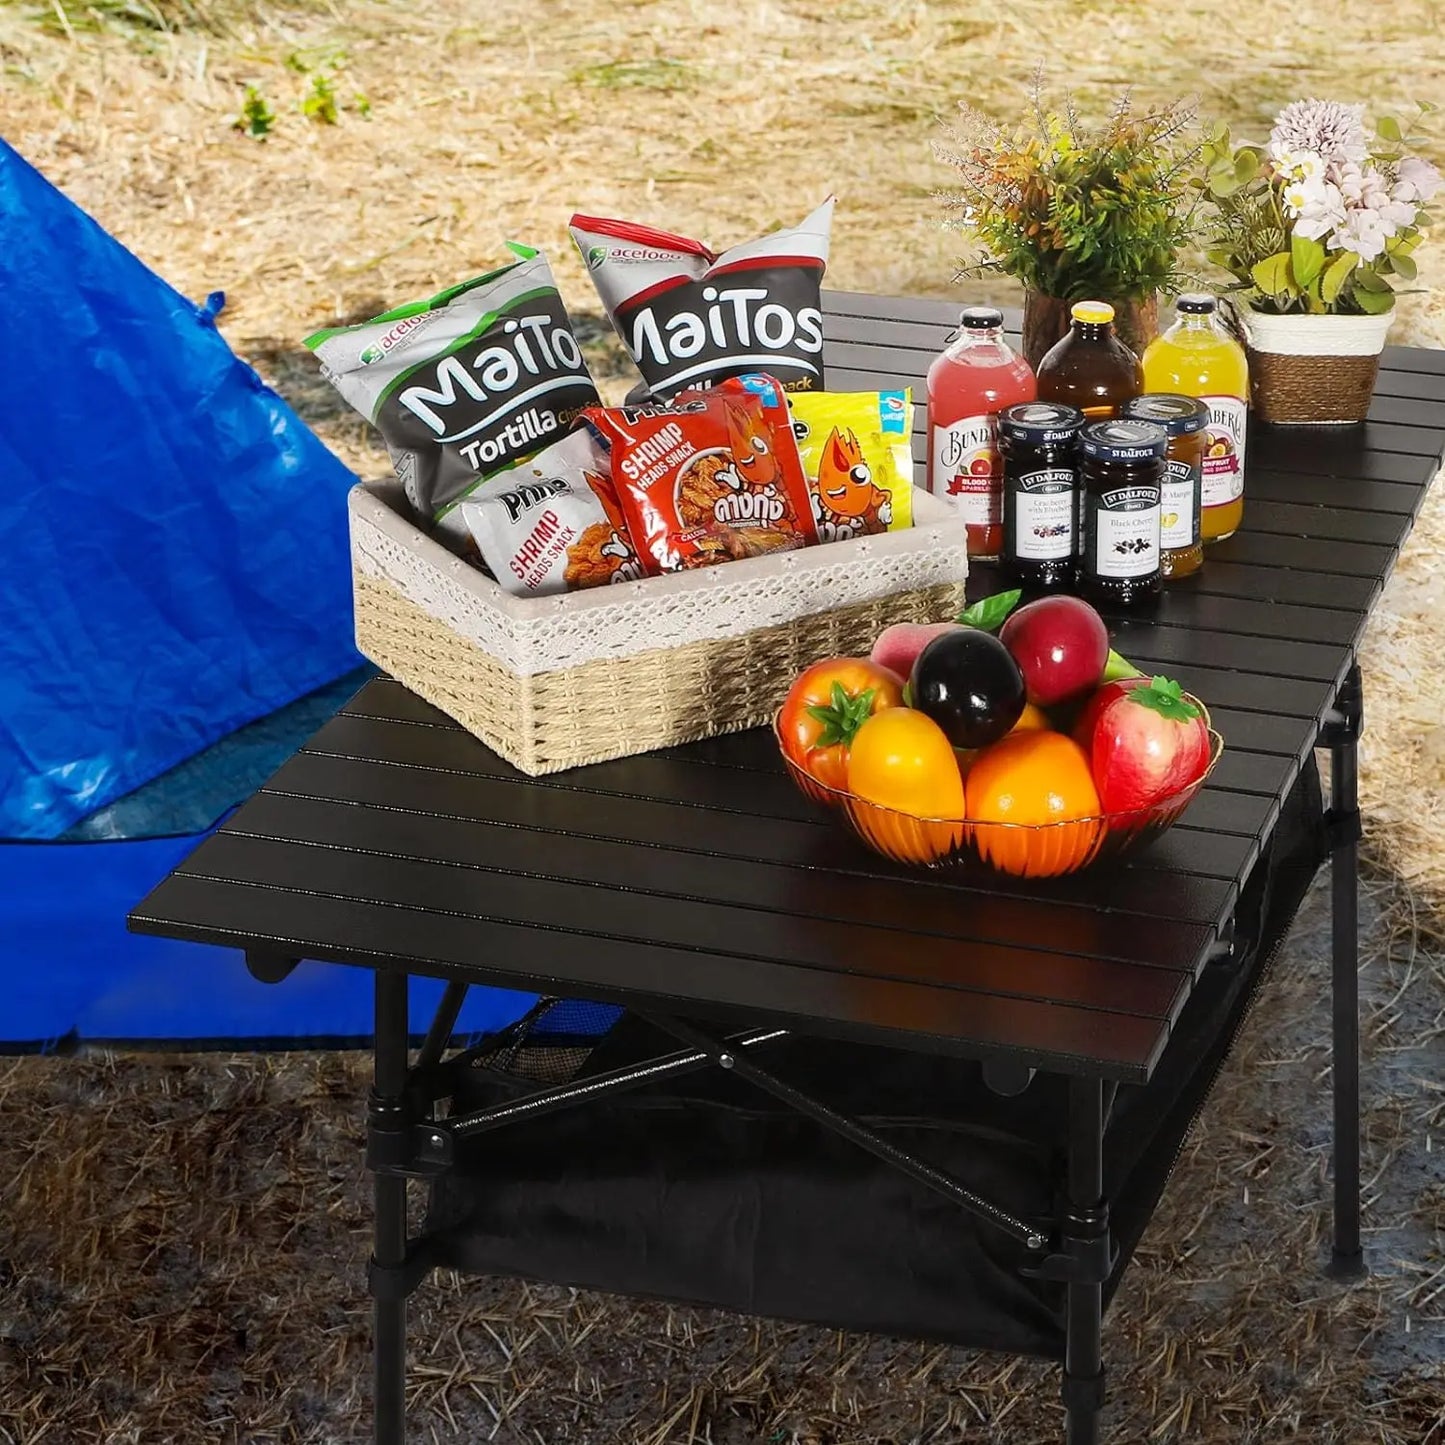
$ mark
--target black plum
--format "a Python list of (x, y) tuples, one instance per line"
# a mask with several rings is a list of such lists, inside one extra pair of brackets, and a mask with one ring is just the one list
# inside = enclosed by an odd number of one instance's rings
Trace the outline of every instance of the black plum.
[(956, 748), (969, 749), (982, 748), (1009, 733), (1022, 714), (1027, 697), (1023, 674), (1007, 647), (993, 634), (971, 627), (938, 636), (925, 647), (915, 661), (910, 680), (913, 705), (936, 722)]

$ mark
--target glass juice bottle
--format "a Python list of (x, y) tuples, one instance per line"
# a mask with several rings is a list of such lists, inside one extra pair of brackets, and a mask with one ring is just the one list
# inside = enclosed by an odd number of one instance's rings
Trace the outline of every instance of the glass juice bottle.
[(1117, 418), (1124, 403), (1144, 390), (1144, 376), (1137, 356), (1114, 334), (1114, 307), (1102, 302), (1086, 301), (1072, 306), (1070, 331), (1041, 359), (1038, 371), (1038, 399), (1074, 406), (1090, 421)]
[[(1038, 371), (1038, 399), (1076, 407), (1088, 422), (1116, 419), (1125, 403), (1143, 391), (1143, 373), (1137, 356), (1114, 334), (1114, 307), (1101, 301), (1085, 301), (1072, 305), (1070, 330), (1041, 359)], [(1078, 510), (1075, 526), (1075, 546), (1082, 550), (1085, 526), (1084, 488), (1078, 490)]]
[(1002, 470), (997, 444), (997, 414), (1007, 407), (1036, 399), (1036, 381), (1031, 367), (1002, 339), (1003, 316), (995, 307), (974, 306), (961, 312), (959, 335), (931, 365), (927, 377), (928, 419), (927, 487), (930, 492), (953, 499), (966, 523), (969, 556), (994, 559), (1002, 550)]
[(1231, 536), (1242, 522), (1248, 386), (1248, 368), (1244, 350), (1218, 323), (1215, 298), (1205, 294), (1186, 294), (1177, 298), (1177, 322), (1148, 346), (1143, 361), (1146, 391), (1189, 395), (1204, 402), (1209, 410), (1203, 458), (1201, 534), (1206, 544)]

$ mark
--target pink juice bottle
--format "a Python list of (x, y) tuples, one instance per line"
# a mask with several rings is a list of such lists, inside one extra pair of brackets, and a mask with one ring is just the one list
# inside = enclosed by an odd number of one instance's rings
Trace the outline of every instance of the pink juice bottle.
[(1012, 405), (1037, 400), (1037, 385), (1033, 370), (1003, 341), (1003, 314), (994, 307), (974, 306), (962, 310), (959, 335), (931, 365), (927, 377), (928, 425), (927, 487), (930, 492), (953, 499), (966, 523), (969, 556), (989, 559), (1000, 555), (1003, 543), (1001, 462), (997, 446), (996, 420), (999, 412)]

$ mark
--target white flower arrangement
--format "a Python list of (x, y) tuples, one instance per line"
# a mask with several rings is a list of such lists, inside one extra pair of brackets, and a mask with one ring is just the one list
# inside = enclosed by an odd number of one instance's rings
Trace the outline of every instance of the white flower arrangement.
[(1372, 138), (1366, 135), (1363, 106), (1311, 99), (1292, 103), (1277, 115), (1267, 144), (1232, 146), (1227, 128), (1216, 126), (1205, 145), (1196, 186), (1213, 209), (1206, 227), (1209, 259), (1235, 276), (1235, 287), (1255, 309), (1279, 313), (1380, 314), (1394, 306), (1394, 281), (1415, 279), (1414, 252), (1429, 216), (1424, 207), (1443, 187), (1440, 172), (1424, 158), (1405, 154), (1405, 137), (1396, 119), (1381, 117)]

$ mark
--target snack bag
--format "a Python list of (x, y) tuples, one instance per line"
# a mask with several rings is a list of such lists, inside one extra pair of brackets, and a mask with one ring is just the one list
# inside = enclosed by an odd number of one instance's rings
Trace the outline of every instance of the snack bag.
[(822, 542), (912, 527), (913, 460), (911, 447), (912, 389), (885, 392), (794, 394), (788, 400), (809, 490), (813, 516)]
[(420, 517), (457, 541), (467, 532), (459, 515), (450, 515), (458, 502), (482, 480), (566, 435), (579, 411), (599, 401), (545, 257), (533, 248), (508, 242), (518, 260), (501, 269), (362, 324), (321, 331), (305, 339), (331, 385), (381, 432), (408, 499)]
[(459, 510), (490, 572), (507, 592), (521, 596), (536, 596), (639, 579), (643, 574), (607, 474), (608, 456), (587, 429), (581, 427), (537, 455), (498, 474), (462, 501)]
[(774, 433), (756, 395), (688, 391), (669, 403), (590, 409), (583, 416), (610, 450), (612, 482), (643, 567), (655, 575), (804, 546), (815, 539), (805, 483), (790, 428)]
[(821, 285), (828, 254), (833, 200), (831, 196), (799, 225), (715, 254), (699, 241), (629, 222), (576, 214), (569, 227), (612, 323), (637, 364), (653, 397), (666, 399), (686, 387), (700, 388), (745, 372), (762, 370), (774, 375), (789, 392), (823, 389)]

